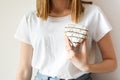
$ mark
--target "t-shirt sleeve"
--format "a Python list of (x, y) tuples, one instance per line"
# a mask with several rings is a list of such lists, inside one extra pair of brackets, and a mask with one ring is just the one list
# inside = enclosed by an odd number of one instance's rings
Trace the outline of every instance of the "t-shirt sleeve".
[(14, 33), (14, 38), (19, 40), (20, 41), (25, 42), (23, 43), (31, 44), (30, 35), (30, 29), (28, 25), (28, 20), (27, 15), (24, 15), (22, 19), (19, 24), (15, 34)]
[(96, 25), (95, 24), (93, 31), (94, 29), (93, 34), (93, 40), (97, 42), (101, 39), (109, 32), (112, 30), (112, 26), (111, 25), (108, 21), (106, 17), (102, 11), (98, 6), (97, 9), (97, 14), (95, 23)]

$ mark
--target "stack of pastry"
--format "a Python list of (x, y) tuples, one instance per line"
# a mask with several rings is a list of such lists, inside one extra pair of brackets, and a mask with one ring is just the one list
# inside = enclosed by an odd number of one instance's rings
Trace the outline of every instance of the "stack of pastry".
[(83, 42), (83, 40), (87, 38), (88, 30), (84, 25), (74, 24), (68, 24), (65, 28), (65, 33), (71, 42), (74, 47), (75, 45), (75, 47), (79, 44)]

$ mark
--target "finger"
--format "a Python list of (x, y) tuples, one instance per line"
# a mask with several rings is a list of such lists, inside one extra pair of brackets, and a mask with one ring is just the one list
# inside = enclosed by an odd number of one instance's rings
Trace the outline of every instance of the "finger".
[(70, 41), (66, 35), (66, 33), (64, 36), (66, 44), (66, 47), (71, 48), (71, 46)]
[(82, 42), (78, 42), (76, 46), (74, 47), (76, 48), (80, 48), (80, 47), (83, 43), (85, 40), (85, 38)]
[(80, 45), (87, 39), (83, 39), (82, 42), (78, 42), (76, 46), (76, 47), (80, 47)]
[(87, 41), (85, 39), (82, 44), (81, 54), (83, 55), (84, 59), (84, 60), (88, 62), (88, 58), (87, 49)]
[(72, 49), (72, 47), (70, 43), (70, 41), (66, 35), (66, 33), (64, 36), (66, 44), (67, 49)]
[(79, 48), (81, 44), (82, 43), (77, 43), (77, 46), (76, 44), (75, 48)]
[(87, 53), (87, 49), (86, 40), (84, 40), (82, 44), (81, 53), (86, 54)]

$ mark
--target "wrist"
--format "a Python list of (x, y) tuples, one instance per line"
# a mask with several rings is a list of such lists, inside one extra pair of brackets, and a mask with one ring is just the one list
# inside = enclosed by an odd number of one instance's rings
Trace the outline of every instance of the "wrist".
[(84, 72), (90, 72), (90, 64), (89, 64), (82, 66), (80, 69)]

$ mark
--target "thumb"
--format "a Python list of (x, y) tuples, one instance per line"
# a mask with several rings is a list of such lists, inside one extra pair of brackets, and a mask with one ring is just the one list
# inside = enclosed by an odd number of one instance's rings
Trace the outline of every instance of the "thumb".
[(85, 43), (87, 43), (85, 39), (82, 44), (81, 53), (83, 54), (87, 54), (87, 44)]

